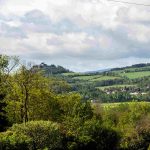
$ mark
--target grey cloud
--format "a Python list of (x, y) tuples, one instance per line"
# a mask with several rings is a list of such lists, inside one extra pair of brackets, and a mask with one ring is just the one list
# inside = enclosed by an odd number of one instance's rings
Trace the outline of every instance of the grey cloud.
[(47, 25), (45, 24), (50, 24), (51, 23), (50, 18), (41, 11), (39, 10), (33, 10), (29, 12), (28, 12), (24, 15), (25, 16), (21, 18), (21, 21), (27, 23), (42, 24)]
[(26, 34), (21, 28), (17, 27), (13, 27), (8, 25), (4, 23), (1, 23), (0, 26), (0, 35), (1, 37), (5, 37), (20, 38), (27, 38), (27, 35)]
[(55, 38), (51, 39), (47, 39), (47, 44), (50, 45), (54, 45), (58, 46), (63, 44), (63, 42)]
[[(112, 51), (114, 55), (115, 54), (115, 52), (117, 57), (113, 57), (115, 58), (113, 59), (120, 58), (137, 57), (146, 58), (150, 57), (150, 48), (149, 50), (150, 41), (147, 43), (143, 43), (132, 39), (128, 37), (128, 31), (129, 33), (128, 29), (125, 28), (127, 27), (121, 26), (116, 29), (117, 30), (111, 31), (113, 30), (108, 30), (104, 32), (109, 38), (110, 36), (113, 41), (112, 44), (113, 42), (112, 48), (110, 48), (110, 51)], [(109, 54), (108, 55), (109, 57)]]
[[(87, 57), (86, 56), (82, 57), (74, 57), (63, 55), (64, 56), (59, 55), (56, 57), (46, 54), (39, 52), (38, 53), (34, 53), (31, 55), (26, 56), (26, 59), (35, 63), (35, 64), (40, 63), (44, 61), (45, 63), (50, 64), (62, 65), (67, 68), (68, 68), (73, 71), (78, 71), (80, 72), (96, 70), (107, 68), (120, 67), (128, 65), (128, 66), (133, 64), (140, 63), (144, 63), (150, 62), (148, 58), (141, 58), (143, 59), (136, 57), (131, 57), (119, 59), (112, 60), (94, 59), (90, 59)], [(22, 56), (22, 58), (25, 58), (25, 56)]]
[(73, 22), (68, 19), (63, 19), (55, 23), (52, 22), (50, 17), (42, 12), (43, 11), (37, 10), (33, 10), (31, 11), (26, 13), (20, 20), (23, 24), (23, 28), (26, 30), (30, 30), (34, 32), (49, 33), (47, 32), (53, 33), (60, 34), (64, 32), (74, 32), (79, 31), (79, 29)]
[[(60, 55), (63, 56), (78, 57), (82, 59), (95, 60), (113, 60), (123, 58), (133, 57), (142, 58), (149, 58), (150, 56), (150, 50), (149, 48), (150, 42), (146, 43), (141, 43), (135, 40), (131, 39), (126, 35), (128, 35), (128, 31), (125, 27), (121, 26), (123, 27), (118, 27), (115, 31), (109, 30), (104, 30), (104, 29), (100, 27), (93, 30), (93, 33), (95, 32), (96, 34), (92, 34), (92, 30), (87, 29), (84, 31), (86, 31), (90, 34), (88, 35), (93, 35), (95, 38), (96, 39), (92, 41), (90, 40), (85, 41), (85, 42), (90, 43), (91, 47), (81, 54), (75, 54), (75, 53), (71, 51), (69, 52), (62, 49), (64, 48), (61, 47), (63, 43), (60, 40), (56, 39), (48, 39), (47, 42), (48, 45), (56, 45), (61, 49)], [(100, 36), (98, 35), (102, 35), (106, 36), (110, 39), (112, 43), (111, 44), (108, 48), (104, 48), (99, 44), (98, 43), (97, 38)], [(54, 57), (60, 57), (58, 55)]]
[(13, 19), (9, 16), (5, 16), (2, 14), (0, 14), (0, 21), (11, 21)]

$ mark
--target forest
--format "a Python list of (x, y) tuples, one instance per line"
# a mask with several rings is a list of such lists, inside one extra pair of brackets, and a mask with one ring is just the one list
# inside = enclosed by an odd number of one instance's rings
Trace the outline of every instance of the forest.
[(150, 150), (150, 64), (135, 65), (131, 67), (127, 67), (120, 69), (112, 69), (106, 72), (82, 73), (75, 73), (60, 66), (51, 65), (49, 66), (43, 63), (39, 66), (30, 64), (26, 65), (21, 63), (20, 58), (13, 56), (0, 55), (0, 150)]

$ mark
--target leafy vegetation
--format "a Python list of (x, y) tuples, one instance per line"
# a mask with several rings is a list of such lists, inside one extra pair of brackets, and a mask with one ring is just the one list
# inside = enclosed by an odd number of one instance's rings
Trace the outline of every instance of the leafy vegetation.
[(113, 108), (112, 106), (104, 107), (103, 117), (104, 123), (107, 127), (109, 126), (121, 134), (122, 138), (120, 142), (120, 145), (121, 149), (131, 149), (135, 150), (140, 149), (145, 149), (147, 150), (150, 144), (150, 139), (149, 132), (150, 126), (148, 125), (150, 120), (150, 103), (142, 102), (140, 103), (135, 102), (131, 103), (122, 103), (115, 105), (113, 103)]
[(64, 68), (65, 67), (59, 66), (55, 66), (54, 64), (50, 65), (50, 66), (44, 63), (39, 64), (41, 65), (34, 65), (32, 68), (32, 70), (36, 70), (43, 71), (43, 73), (47, 76), (55, 74), (65, 73), (69, 73), (70, 71), (69, 70)]
[(30, 121), (32, 122), (28, 122), (25, 124), (14, 124), (9, 130), (5, 132), (0, 135), (1, 146), (0, 148), (3, 149), (44, 149), (46, 148), (51, 150), (52, 149), (56, 149), (60, 147), (62, 147), (61, 138), (62, 138), (60, 132), (59, 125), (56, 123), (55, 123), (48, 121)]
[[(150, 147), (150, 102), (137, 102), (140, 101), (145, 100), (149, 101), (149, 76), (135, 79), (129, 79), (117, 73), (110, 71), (110, 72), (91, 74), (70, 73), (60, 74), (46, 74), (43, 70), (34, 68), (35, 67), (21, 65), (18, 58), (1, 55), (0, 58), (0, 134), (0, 150), (92, 150), (141, 150), (148, 150)], [(110, 103), (99, 103), (100, 101), (105, 102), (112, 102)], [(136, 91), (140, 92), (135, 96)], [(131, 102), (134, 98), (137, 101)], [(90, 103), (92, 99), (95, 103)], [(132, 91), (134, 95), (130, 95)], [(97, 97), (98, 101), (94, 101)]]

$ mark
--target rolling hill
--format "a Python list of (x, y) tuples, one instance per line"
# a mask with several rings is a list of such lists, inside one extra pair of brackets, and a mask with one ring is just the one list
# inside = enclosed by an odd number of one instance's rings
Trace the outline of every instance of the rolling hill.
[(91, 100), (95, 102), (126, 102), (134, 100), (141, 101), (150, 101), (150, 63), (144, 64), (136, 64), (134, 65), (121, 68), (116, 68), (105, 70), (101, 72), (96, 71), (90, 72), (80, 73), (76, 72), (72, 72), (65, 68), (61, 66), (49, 65), (43, 63), (32, 68), (37, 68), (43, 72), (45, 76), (54, 76), (58, 78), (60, 78), (66, 81), (70, 85), (72, 93), (73, 92), (79, 92), (83, 98), (83, 100)]
[(114, 102), (131, 101), (135, 99), (139, 101), (150, 101), (150, 63), (146, 63), (148, 64), (136, 64), (134, 65), (121, 68), (115, 68), (102, 72), (95, 72), (97, 71), (82, 73), (65, 73), (61, 74), (62, 78), (68, 82), (71, 86), (73, 90), (78, 92), (82, 95), (84, 99), (89, 99), (94, 100), (98, 102), (100, 101), (105, 102)]

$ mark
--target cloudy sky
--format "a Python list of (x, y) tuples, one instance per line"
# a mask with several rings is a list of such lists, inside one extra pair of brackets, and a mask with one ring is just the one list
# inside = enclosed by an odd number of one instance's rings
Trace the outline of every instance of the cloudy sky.
[[(51, 64), (62, 65), (74, 71), (80, 71), (97, 70), (107, 68), (124, 66), (144, 62), (150, 62), (150, 6), (140, 6), (114, 2), (106, 0), (0, 0), (0, 53), (10, 55), (18, 55), (22, 60), (31, 61), (35, 63), (46, 62), (44, 63)], [(150, 4), (149, 0), (121, 0), (133, 3), (137, 3)]]

